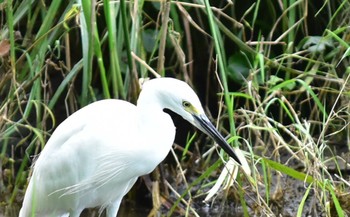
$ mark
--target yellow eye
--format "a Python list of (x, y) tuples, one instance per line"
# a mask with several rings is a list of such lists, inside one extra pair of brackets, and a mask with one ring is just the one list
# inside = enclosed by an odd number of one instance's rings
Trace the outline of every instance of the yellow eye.
[(183, 107), (187, 108), (191, 107), (191, 103), (187, 101), (183, 101), (182, 103)]

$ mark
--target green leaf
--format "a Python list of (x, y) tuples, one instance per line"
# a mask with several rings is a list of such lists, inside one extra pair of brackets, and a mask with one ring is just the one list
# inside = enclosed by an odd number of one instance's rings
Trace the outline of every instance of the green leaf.
[(349, 56), (350, 56), (350, 48), (349, 46), (339, 61), (337, 65), (337, 67), (340, 63), (341, 61), (342, 63), (343, 59)]
[(301, 217), (302, 216), (302, 212), (306, 201), (309, 196), (309, 191), (310, 193), (311, 187), (314, 185), (310, 184), (312, 185), (309, 185), (302, 199), (298, 208), (297, 215), (297, 217)]
[(302, 49), (307, 49), (309, 52), (314, 53), (319, 53), (323, 52), (326, 48), (327, 47), (334, 47), (331, 39), (320, 36), (311, 36), (307, 37), (300, 42), (300, 47), (304, 48)]
[(297, 171), (294, 169), (279, 163), (265, 158), (262, 160), (272, 168), (285, 174), (289, 176), (299, 180), (304, 181), (310, 184), (311, 183), (315, 181), (315, 179), (311, 176), (301, 172)]
[(338, 200), (336, 195), (332, 186), (330, 186), (326, 189), (328, 189), (332, 197), (333, 202), (337, 213), (339, 217), (344, 217), (344, 215), (345, 217), (344, 212), (340, 204), (339, 200)]
[(234, 55), (230, 57), (228, 61), (227, 72), (228, 78), (232, 80), (237, 83), (242, 83), (249, 75), (250, 69), (249, 64), (246, 58), (241, 54), (234, 54)]
[(275, 86), (277, 83), (282, 82), (283, 82), (283, 79), (277, 76), (273, 75), (271, 75), (269, 80), (267, 81), (268, 85), (273, 86)]
[(156, 30), (152, 29), (147, 29), (142, 32), (142, 38), (144, 47), (147, 52), (151, 53), (153, 51), (157, 41), (158, 33), (160, 33)]

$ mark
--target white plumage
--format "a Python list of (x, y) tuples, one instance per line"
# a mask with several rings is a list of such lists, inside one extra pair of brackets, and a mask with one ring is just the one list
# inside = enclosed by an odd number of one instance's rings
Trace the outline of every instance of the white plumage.
[(106, 208), (108, 217), (116, 217), (122, 197), (129, 191), (139, 176), (150, 173), (167, 155), (173, 143), (175, 136), (175, 128), (170, 116), (162, 110), (167, 108), (177, 113), (195, 126), (215, 139), (229, 155), (239, 162), (234, 152), (221, 136), (210, 123), (204, 113), (198, 97), (186, 83), (172, 78), (157, 78), (145, 83), (138, 100), (137, 106), (122, 100), (104, 100), (93, 103), (77, 111), (60, 124), (50, 138), (34, 165), (33, 173), (28, 186), (20, 213), (20, 217), (37, 216), (79, 216), (83, 209), (91, 207), (101, 207), (101, 211)]

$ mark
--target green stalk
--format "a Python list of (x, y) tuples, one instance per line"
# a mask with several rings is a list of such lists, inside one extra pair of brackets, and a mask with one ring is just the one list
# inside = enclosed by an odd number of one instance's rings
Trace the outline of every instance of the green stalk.
[[(139, 55), (140, 52), (139, 51), (141, 46), (139, 42), (139, 36), (142, 34), (140, 30), (141, 20), (140, 18), (142, 18), (142, 12), (144, 1), (145, 0), (136, 0), (134, 3), (134, 9), (132, 10), (136, 13), (131, 17), (133, 17), (132, 21), (130, 47), (131, 52), (136, 53), (134, 54)], [(134, 65), (131, 72), (131, 84), (133, 83), (132, 78), (132, 77), (136, 78), (137, 76), (136, 66)], [(136, 10), (133, 10), (135, 9), (136, 7)], [(127, 21), (122, 21), (125, 22)]]
[(228, 88), (226, 74), (226, 66), (224, 58), (223, 45), (223, 43), (221, 39), (220, 41), (219, 35), (219, 31), (217, 26), (214, 21), (214, 17), (208, 0), (204, 1), (208, 17), (209, 24), (212, 35), (214, 42), (215, 48), (217, 55), (219, 69), (220, 77), (221, 78), (224, 89), (224, 98), (227, 108), (230, 126), (230, 132), (232, 136), (235, 136), (236, 134), (233, 111), (233, 100), (231, 100), (229, 95), (228, 92)]
[(106, 74), (106, 72), (103, 60), (103, 56), (101, 48), (101, 43), (96, 23), (95, 24), (93, 29), (94, 33), (94, 47), (95, 53), (97, 60), (98, 65), (100, 70), (100, 75), (101, 79), (104, 98), (111, 98), (108, 86), (108, 80)]
[(159, 46), (158, 59), (157, 72), (161, 74), (161, 76), (164, 76), (165, 75), (164, 68), (164, 63), (165, 59), (164, 55), (165, 53), (165, 49), (167, 34), (168, 25), (170, 9), (170, 1), (168, 0), (166, 1), (161, 2), (162, 18), (162, 23), (160, 33), (160, 42)]
[[(83, 61), (83, 76), (82, 80), (83, 80), (82, 87), (81, 100), (80, 100), (82, 107), (88, 103), (88, 95), (92, 77), (92, 64), (94, 52), (93, 47), (94, 49), (93, 42), (93, 26), (94, 14), (91, 15), (94, 4), (92, 4), (90, 0), (78, 0), (78, 4), (82, 7), (83, 11), (80, 15), (80, 21), (81, 25), (80, 32), (81, 30)], [(95, 2), (95, 0), (92, 1)]]
[(13, 15), (12, 0), (8, 0), (6, 10), (7, 19), (9, 32), (10, 46), (10, 56), (11, 70), (13, 78), (15, 79), (16, 75), (16, 69), (15, 64), (16, 60), (15, 53), (15, 49), (14, 30), (14, 24)]
[(118, 54), (117, 41), (116, 43), (117, 35), (117, 28), (116, 30), (117, 25), (116, 22), (117, 10), (116, 6), (111, 7), (111, 2), (107, 0), (104, 0), (104, 7), (105, 11), (106, 19), (108, 34), (108, 39), (110, 58), (110, 69), (112, 86), (113, 90), (113, 94), (115, 98), (120, 98), (125, 99), (125, 96), (121, 72), (119, 60), (120, 58)]
[(123, 32), (125, 40), (125, 44), (127, 55), (128, 64), (129, 68), (129, 72), (133, 72), (133, 67), (131, 51), (131, 47), (130, 36), (128, 27), (128, 23), (129, 21), (126, 14), (127, 9), (126, 7), (125, 0), (121, 0), (120, 2), (122, 19), (122, 24)]

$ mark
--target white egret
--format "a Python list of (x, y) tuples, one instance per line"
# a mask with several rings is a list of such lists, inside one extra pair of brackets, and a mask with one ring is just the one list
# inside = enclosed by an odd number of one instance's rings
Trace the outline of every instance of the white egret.
[(77, 111), (60, 124), (51, 136), (34, 165), (33, 172), (28, 185), (19, 217), (36, 216), (78, 216), (85, 208), (100, 207), (100, 211), (105, 209), (108, 217), (116, 217), (122, 199), (135, 183), (138, 177), (152, 172), (159, 163), (166, 157), (172, 146), (175, 135), (175, 128), (172, 120), (168, 114), (162, 110), (166, 108), (175, 112), (215, 140), (236, 162), (241, 163), (233, 150), (210, 122), (204, 112), (200, 102), (194, 91), (184, 82), (171, 78), (159, 78), (148, 81), (144, 84), (136, 106), (125, 101), (112, 99), (95, 102)]

